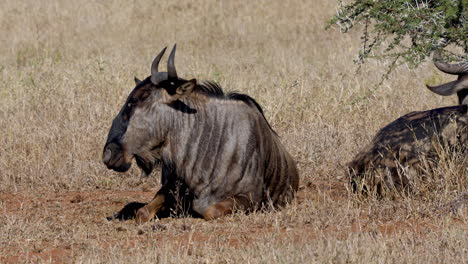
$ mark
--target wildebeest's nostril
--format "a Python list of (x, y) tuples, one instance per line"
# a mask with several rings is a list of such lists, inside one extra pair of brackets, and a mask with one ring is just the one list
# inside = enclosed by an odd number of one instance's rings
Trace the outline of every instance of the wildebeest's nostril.
[(108, 148), (107, 147), (103, 154), (103, 163), (107, 164), (110, 160), (112, 156), (112, 151)]

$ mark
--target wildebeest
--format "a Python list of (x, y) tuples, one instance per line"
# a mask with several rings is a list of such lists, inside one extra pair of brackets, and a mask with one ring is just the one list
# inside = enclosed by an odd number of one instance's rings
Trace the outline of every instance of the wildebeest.
[[(468, 96), (468, 63), (450, 64), (440, 61), (437, 52), (434, 57), (435, 66), (440, 70), (446, 73), (458, 75), (458, 80), (437, 86), (427, 86), (432, 91), (441, 95), (449, 95), (457, 93), (460, 105), (429, 110), (409, 113), (397, 119), (380, 130), (369, 145), (362, 150), (348, 165), (348, 172), (351, 178), (352, 187), (354, 191), (374, 192), (381, 196), (384, 185), (399, 190), (409, 190), (411, 177), (416, 177), (422, 173), (422, 168), (428, 164), (436, 164), (442, 149), (446, 151), (460, 153), (466, 157), (468, 138), (468, 116), (467, 112)], [(468, 159), (462, 159), (463, 164)]]
[(161, 51), (154, 60), (151, 67), (151, 75), (138, 83), (113, 121), (103, 152), (103, 161), (108, 168), (120, 172), (125, 172), (130, 168), (133, 157), (146, 175), (150, 173), (159, 161), (162, 167), (162, 186), (153, 199), (136, 212), (136, 221), (145, 222), (175, 207), (177, 198), (183, 196), (192, 211), (208, 220), (220, 217), (233, 212), (234, 209), (245, 210), (254, 210), (262, 206), (284, 206), (293, 198), (298, 186), (299, 177), (295, 162), (280, 141), (279, 137), (269, 125), (259, 104), (248, 95), (237, 93), (224, 93), (219, 85), (211, 81), (198, 83), (196, 79), (186, 80), (178, 77), (174, 63), (175, 45), (168, 59), (167, 72), (158, 72), (158, 66), (166, 48)]

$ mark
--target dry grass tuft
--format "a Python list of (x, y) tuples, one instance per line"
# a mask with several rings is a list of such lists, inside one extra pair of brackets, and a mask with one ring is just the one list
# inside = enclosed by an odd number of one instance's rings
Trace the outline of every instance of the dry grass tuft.
[[(335, 2), (295, 0), (283, 1), (158, 1), (50, 1), (44, 2), (3, 0), (0, 6), (0, 262), (52, 262), (221, 263), (249, 262), (254, 263), (345, 263), (407, 262), (416, 263), (466, 263), (467, 227), (466, 206), (456, 212), (440, 210), (468, 189), (466, 169), (457, 167), (457, 158), (445, 158), (433, 173), (442, 176), (415, 195), (392, 200), (360, 199), (346, 190), (344, 166), (373, 136), (378, 129), (407, 112), (456, 104), (456, 98), (439, 98), (424, 88), (425, 80), (441, 82), (450, 80), (427, 63), (417, 70), (400, 67), (370, 97), (363, 99), (385, 71), (384, 63), (373, 62), (356, 73), (352, 57), (360, 47), (359, 36), (354, 34), (342, 35), (335, 31), (324, 31), (324, 21), (335, 12)], [(107, 170), (100, 160), (102, 148), (112, 119), (133, 87), (133, 76), (145, 77), (149, 74), (151, 61), (160, 49), (176, 42), (178, 46), (177, 67), (181, 76), (219, 81), (226, 90), (246, 93), (257, 99), (264, 108), (267, 117), (297, 161), (301, 174), (301, 184), (297, 201), (283, 210), (274, 212), (238, 213), (223, 219), (208, 222), (189, 218), (161, 219), (138, 227), (132, 222), (109, 222), (104, 218), (130, 201), (145, 201), (151, 198), (159, 185), (158, 175), (140, 180), (136, 168), (123, 175)]]

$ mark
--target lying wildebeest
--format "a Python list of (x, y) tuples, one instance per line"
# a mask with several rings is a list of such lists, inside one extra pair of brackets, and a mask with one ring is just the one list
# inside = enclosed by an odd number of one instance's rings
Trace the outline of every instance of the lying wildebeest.
[[(436, 67), (446, 73), (458, 75), (458, 80), (434, 87), (428, 86), (430, 90), (438, 94), (447, 95), (457, 93), (460, 105), (435, 109), (426, 111), (414, 112), (409, 113), (397, 119), (380, 130), (369, 145), (360, 152), (348, 165), (348, 172), (351, 178), (353, 191), (374, 192), (382, 196), (383, 186), (394, 187), (398, 190), (408, 190), (411, 178), (422, 173), (423, 163), (436, 164), (441, 149), (466, 155), (468, 140), (468, 116), (467, 112), (468, 96), (468, 63), (450, 64), (439, 61), (438, 53), (434, 57)], [(465, 158), (462, 162), (466, 162)]]
[(168, 59), (167, 72), (158, 72), (159, 62), (166, 49), (162, 50), (152, 63), (150, 76), (136, 85), (122, 108), (113, 121), (103, 153), (103, 161), (109, 169), (125, 173), (130, 167), (134, 157), (138, 166), (147, 174), (151, 173), (156, 163), (160, 160), (162, 167), (162, 186), (153, 199), (137, 211), (135, 217), (138, 222), (145, 222), (168, 211), (176, 206), (176, 200), (182, 196), (189, 204), (191, 210), (208, 220), (220, 217), (230, 213), (235, 209), (244, 210), (254, 210), (263, 205), (283, 206), (293, 198), (298, 186), (299, 177), (295, 163), (265, 118), (262, 109), (254, 99), (244, 94), (223, 92), (220, 86), (212, 82), (198, 83), (196, 79), (186, 80), (178, 77), (174, 63), (175, 45)]

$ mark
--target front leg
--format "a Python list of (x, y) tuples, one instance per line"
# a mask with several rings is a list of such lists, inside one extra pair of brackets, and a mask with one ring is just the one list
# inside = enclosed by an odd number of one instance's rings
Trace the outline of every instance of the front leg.
[[(167, 183), (169, 179), (171, 179), (174, 173), (169, 167), (163, 164), (162, 168), (161, 177), (161, 182), (162, 186), (160, 190), (156, 194), (154, 198), (148, 203), (144, 206), (138, 209), (135, 216), (136, 223), (142, 223), (147, 222), (153, 219), (156, 215), (164, 206), (167, 201), (167, 192), (170, 187)], [(157, 161), (150, 162), (146, 162), (142, 159), (136, 158), (137, 164), (142, 170), (141, 176), (148, 176), (152, 171)]]
[(166, 197), (165, 196), (160, 190), (151, 201), (147, 204), (139, 209), (138, 210), (136, 214), (135, 219), (137, 223), (143, 223), (147, 222), (151, 220), (155, 217), (157, 212), (162, 208), (165, 202)]
[(147, 222), (151, 220), (155, 217), (158, 212), (170, 210), (172, 202), (172, 194), (176, 188), (174, 183), (176, 178), (176, 176), (173, 170), (167, 166), (163, 164), (162, 168), (161, 177), (161, 182), (162, 186), (153, 199), (147, 204), (141, 208), (137, 211), (135, 219), (137, 223), (142, 223)]

